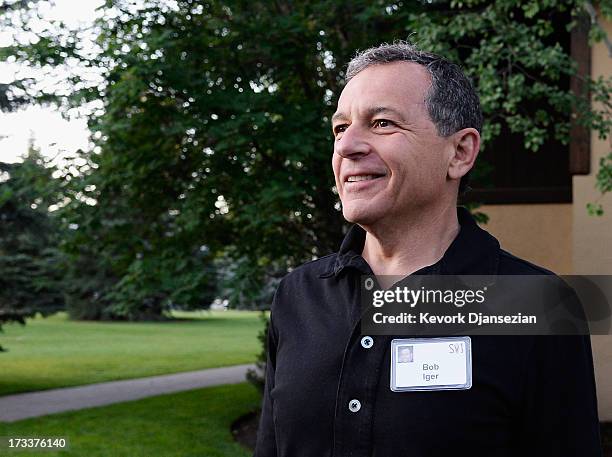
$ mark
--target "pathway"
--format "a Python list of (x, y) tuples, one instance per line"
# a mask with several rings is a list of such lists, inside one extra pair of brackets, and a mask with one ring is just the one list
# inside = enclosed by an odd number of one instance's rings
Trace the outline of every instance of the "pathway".
[(164, 394), (189, 390), (218, 385), (244, 382), (247, 370), (255, 365), (238, 365), (226, 367), (209, 369), (128, 380), (107, 382), (83, 386), (63, 388), (29, 393), (11, 395), (0, 397), (0, 422), (11, 422), (33, 417), (118, 403)]

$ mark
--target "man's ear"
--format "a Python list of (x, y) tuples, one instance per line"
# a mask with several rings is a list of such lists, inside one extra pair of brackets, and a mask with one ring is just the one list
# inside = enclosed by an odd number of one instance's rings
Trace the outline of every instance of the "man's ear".
[(477, 130), (473, 128), (465, 128), (453, 134), (453, 138), (454, 152), (449, 162), (448, 173), (448, 178), (458, 180), (466, 174), (473, 166), (478, 154), (480, 146), (480, 136)]

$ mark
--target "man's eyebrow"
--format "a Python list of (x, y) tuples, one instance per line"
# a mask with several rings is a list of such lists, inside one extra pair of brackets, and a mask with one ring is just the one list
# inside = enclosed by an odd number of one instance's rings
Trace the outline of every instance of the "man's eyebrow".
[(401, 112), (395, 108), (384, 106), (376, 106), (378, 107), (373, 107), (365, 111), (368, 117), (372, 117), (378, 114), (391, 114), (395, 116), (400, 120), (406, 122)]
[(344, 113), (340, 112), (335, 112), (337, 113), (334, 113), (331, 119), (331, 121), (332, 123), (337, 120), (343, 120), (347, 119), (347, 117)]
[[(399, 118), (400, 120), (405, 122), (403, 115), (397, 110), (391, 107), (383, 106), (376, 106), (366, 109), (365, 113), (367, 117), (372, 117), (378, 114), (392, 114)], [(348, 119), (348, 116), (341, 112), (336, 112), (332, 117), (332, 122), (339, 120), (344, 120)]]

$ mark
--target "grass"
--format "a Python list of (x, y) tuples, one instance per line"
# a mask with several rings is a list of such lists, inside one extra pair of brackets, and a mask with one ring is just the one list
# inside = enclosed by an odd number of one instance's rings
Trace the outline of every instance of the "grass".
[(30, 319), (25, 326), (11, 324), (3, 326), (4, 333), (0, 333), (0, 344), (9, 351), (0, 354), (0, 395), (95, 383), (104, 381), (134, 378), (254, 362), (260, 346), (256, 336), (263, 325), (257, 312), (239, 311), (214, 311), (208, 312), (176, 313), (181, 320), (155, 323), (107, 322), (71, 322), (63, 312), (47, 318)]
[(26, 420), (8, 424), (0, 422), (0, 437), (66, 437), (69, 443), (68, 450), (57, 452), (45, 451), (33, 452), (0, 450), (1, 455), (29, 456), (122, 457), (173, 457), (245, 457), (253, 454), (234, 442), (230, 432), (230, 424), (238, 417), (257, 408), (260, 399), (255, 389), (246, 384), (209, 388), (155, 397), (137, 401)]

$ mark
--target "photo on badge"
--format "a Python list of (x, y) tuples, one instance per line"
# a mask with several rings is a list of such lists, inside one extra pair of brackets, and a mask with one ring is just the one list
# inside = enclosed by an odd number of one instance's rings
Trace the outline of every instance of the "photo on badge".
[(413, 346), (401, 346), (399, 347), (398, 348), (398, 363), (407, 363), (414, 362), (414, 359)]

